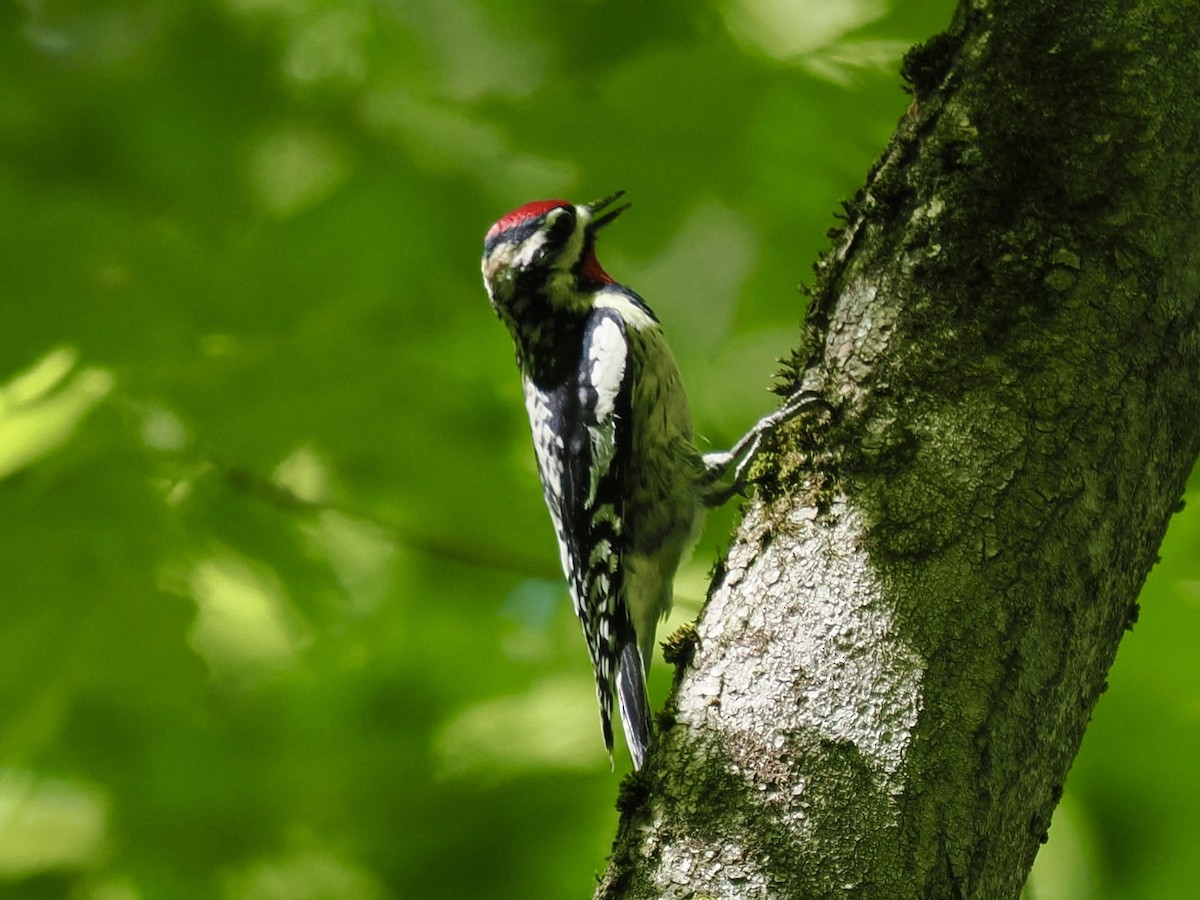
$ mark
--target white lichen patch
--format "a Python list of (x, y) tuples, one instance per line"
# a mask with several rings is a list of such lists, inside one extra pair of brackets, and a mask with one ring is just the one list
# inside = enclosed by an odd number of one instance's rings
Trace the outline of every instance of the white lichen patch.
[(767, 879), (755, 860), (747, 855), (740, 845), (731, 839), (712, 845), (687, 837), (662, 847), (661, 864), (654, 874), (655, 887), (662, 900), (683, 900), (697, 897), (696, 886), (703, 885), (705, 894), (717, 897), (735, 897), (747, 900), (765, 900), (770, 896)]
[(847, 386), (859, 383), (869, 375), (877, 358), (886, 350), (895, 319), (896, 309), (894, 304), (877, 302), (880, 292), (887, 294), (887, 283), (878, 284), (854, 278), (844, 289), (828, 330), (825, 357), (831, 368), (840, 371)]
[[(749, 782), (791, 795), (796, 776), (787, 763), (789, 745), (799, 738), (812, 747), (824, 741), (852, 746), (882, 791), (904, 760), (920, 709), (923, 659), (898, 637), (880, 579), (864, 547), (861, 515), (841, 498), (818, 524), (811, 509), (794, 508), (787, 517), (787, 536), (778, 536), (764, 548), (754, 539), (739, 542), (728, 559), (728, 575), (700, 626), (700, 641), (694, 669), (680, 694), (679, 721), (730, 748), (741, 775)], [(747, 520), (747, 529), (765, 530), (768, 512), (757, 503)]]
[(911, 221), (914, 224), (918, 224), (924, 219), (933, 220), (940, 216), (945, 209), (945, 203), (940, 197), (934, 196), (925, 203), (919, 206), (912, 212)]

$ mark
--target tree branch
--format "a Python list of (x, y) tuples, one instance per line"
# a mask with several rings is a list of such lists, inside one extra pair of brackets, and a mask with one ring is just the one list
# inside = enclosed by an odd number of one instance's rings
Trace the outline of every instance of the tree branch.
[(596, 897), (1016, 897), (1028, 873), (1123, 632), (1136, 618), (1136, 599), (1200, 448), (1200, 236), (1200, 94), (1200, 15), (1187, 0), (1077, 4), (1062, 0), (976, 0), (962, 3), (950, 32), (911, 52), (905, 64), (916, 98), (819, 269), (794, 386), (819, 391), (840, 410), (836, 426), (799, 423), (784, 435), (698, 623), (698, 644), (681, 677), (647, 768), (625, 789), (618, 843)]

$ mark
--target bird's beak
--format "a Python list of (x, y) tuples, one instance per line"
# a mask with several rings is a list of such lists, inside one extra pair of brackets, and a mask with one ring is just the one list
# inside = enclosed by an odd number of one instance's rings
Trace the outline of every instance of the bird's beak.
[(592, 218), (588, 226), (593, 233), (603, 228), (612, 222), (624, 211), (632, 205), (627, 203), (605, 212), (608, 207), (626, 193), (621, 190), (586, 206)]

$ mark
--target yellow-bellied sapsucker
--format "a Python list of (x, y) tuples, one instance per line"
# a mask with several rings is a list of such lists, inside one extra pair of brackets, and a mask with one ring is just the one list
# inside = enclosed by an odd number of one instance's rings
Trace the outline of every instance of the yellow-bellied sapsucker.
[[(684, 551), (697, 533), (703, 507), (722, 503), (738, 489), (745, 466), (765, 432), (815, 400), (803, 394), (757, 424), (730, 452), (702, 455), (694, 446), (691, 413), (678, 368), (654, 314), (639, 295), (605, 273), (594, 252), (597, 233), (628, 206), (612, 207), (623, 191), (588, 206), (555, 199), (531, 202), (501, 217), (486, 233), (482, 263), (484, 281), (493, 306), (513, 336), (545, 499), (556, 530), (562, 564), (594, 669), (605, 745), (613, 753), (612, 698), (615, 687), (625, 735), (635, 767), (642, 766), (651, 732), (645, 682), (658, 621), (671, 610), (673, 579)], [(721, 482), (729, 470), (736, 472), (732, 487)]]

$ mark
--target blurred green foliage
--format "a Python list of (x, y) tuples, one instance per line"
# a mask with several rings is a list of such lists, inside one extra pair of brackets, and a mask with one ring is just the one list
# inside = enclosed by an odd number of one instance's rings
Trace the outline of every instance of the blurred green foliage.
[[(605, 239), (606, 265), (649, 297), (665, 323), (690, 384), (700, 433), (721, 447), (769, 407), (774, 360), (791, 348), (803, 307), (795, 287), (822, 246), (836, 206), (855, 190), (907, 104), (895, 73), (902, 49), (948, 23), (950, 0), (888, 5), (884, 0), (530, 3), (357, 0), (25, 0), (0, 7), (0, 518), (0, 895), (36, 898), (584, 897), (614, 834), (616, 783), (601, 749), (588, 668), (557, 570), (557, 555), (537, 485), (508, 337), (489, 311), (476, 271), (483, 231), (500, 213), (530, 198), (561, 195), (584, 201), (624, 187), (636, 206)], [(1123, 649), (1038, 868), (1035, 897), (1181, 897), (1198, 877), (1200, 709), (1194, 648), (1200, 644), (1200, 516), (1179, 515), (1144, 597), (1142, 623)], [(681, 576), (676, 624), (696, 614), (709, 566), (732, 524), (729, 511), (712, 517), (705, 541)], [(651, 681), (660, 699), (670, 678), (661, 662)]]

